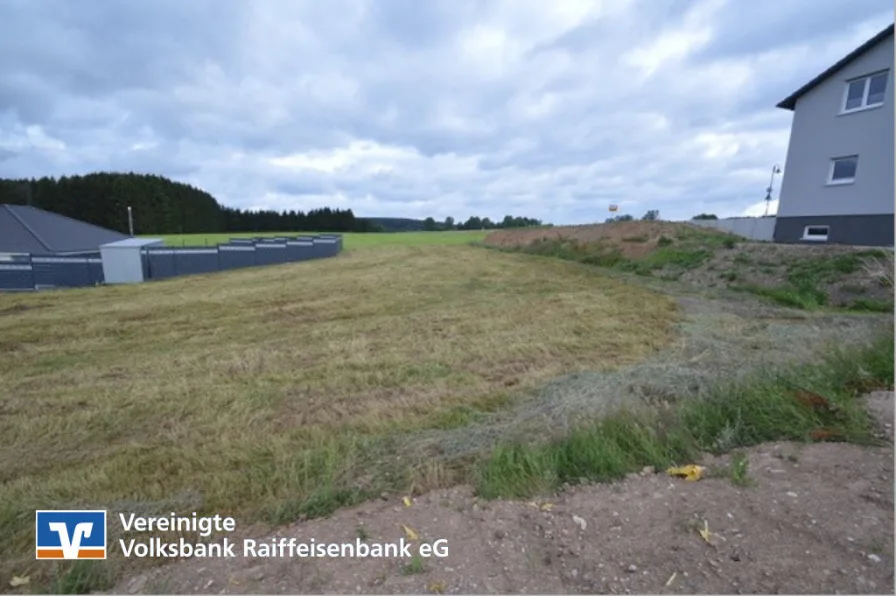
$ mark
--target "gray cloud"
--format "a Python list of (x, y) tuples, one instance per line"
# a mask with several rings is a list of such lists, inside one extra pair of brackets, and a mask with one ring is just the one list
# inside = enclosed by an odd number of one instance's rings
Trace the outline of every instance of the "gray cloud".
[(101, 170), (140, 171), (161, 174), (205, 188), (227, 206), (307, 209), (326, 205), (353, 208), (358, 215), (465, 218), (473, 214), (498, 218), (510, 212), (562, 223), (602, 220), (611, 202), (636, 215), (655, 208), (668, 218), (686, 218), (702, 210), (733, 216), (762, 200), (770, 166), (784, 160), (791, 116), (773, 105), (893, 19), (878, 0), (786, 0), (748, 4), (734, 0), (579, 0), (554, 4), (537, 0), (348, 0), (257, 3), (239, 0), (79, 0), (7, 0), (0, 4), (0, 54), (5, 58), (0, 65), (0, 157), (4, 176), (62, 175)]

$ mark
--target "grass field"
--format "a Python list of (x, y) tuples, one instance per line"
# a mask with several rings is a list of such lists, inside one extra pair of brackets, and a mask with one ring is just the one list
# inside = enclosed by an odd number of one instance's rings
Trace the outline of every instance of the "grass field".
[[(371, 233), (343, 233), (343, 249), (349, 249), (388, 246), (456, 245), (469, 243), (481, 240), (488, 235), (489, 231), (439, 231), (433, 232)], [(198, 246), (213, 245), (226, 242), (231, 238), (239, 238), (308, 235), (313, 235), (314, 232), (290, 233), (243, 233), (221, 234), (191, 234), (152, 236), (162, 238), (168, 246)]]
[(401, 437), (431, 429), (454, 429), (475, 422), (478, 414), (511, 405), (524, 391), (559, 375), (580, 370), (605, 371), (638, 361), (676, 339), (672, 327), (679, 317), (672, 299), (597, 274), (583, 265), (459, 246), (419, 246), (423, 240), (468, 241), (475, 233), (349, 235), (379, 243), (417, 244), (345, 253), (338, 259), (175, 279), (142, 285), (0, 296), (0, 437), (0, 536), (0, 575), (44, 574), (33, 562), (34, 509), (97, 508), (163, 514), (195, 511), (235, 515), (241, 524), (256, 521), (275, 523), (323, 512), (390, 487), (423, 490), (458, 480), (465, 472), (433, 461), (417, 468), (418, 459), (397, 449)]

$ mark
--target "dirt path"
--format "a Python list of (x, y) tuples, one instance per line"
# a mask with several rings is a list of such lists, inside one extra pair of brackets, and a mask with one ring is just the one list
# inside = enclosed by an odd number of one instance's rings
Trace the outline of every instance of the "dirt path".
[[(419, 534), (418, 543), (447, 539), (448, 556), (418, 560), (393, 558), (253, 558), (186, 560), (123, 581), (111, 591), (126, 593), (556, 593), (894, 593), (894, 464), (892, 447), (865, 448), (851, 445), (772, 443), (747, 450), (749, 486), (738, 486), (725, 473), (728, 457), (702, 461), (716, 474), (694, 483), (646, 471), (613, 485), (578, 486), (539, 502), (479, 501), (468, 486), (438, 491), (416, 498), (409, 508), (396, 496), (281, 529), (276, 537), (296, 537), (299, 541), (354, 542), (361, 536), (368, 543), (395, 542), (406, 536), (404, 525)], [(881, 393), (871, 397), (868, 408), (880, 418), (881, 428), (892, 441), (893, 393)], [(699, 532), (705, 525), (711, 533), (707, 542)]]

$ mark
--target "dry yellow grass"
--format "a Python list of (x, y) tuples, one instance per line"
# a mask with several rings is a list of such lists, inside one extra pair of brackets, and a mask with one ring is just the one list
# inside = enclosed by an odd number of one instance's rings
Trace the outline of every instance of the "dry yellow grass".
[(185, 278), (142, 285), (0, 297), (0, 536), (0, 570), (22, 572), (20, 566), (33, 564), (33, 509), (94, 507), (128, 511), (202, 511), (237, 515), (240, 523), (316, 510), (345, 498), (339, 487), (371, 488), (398, 481), (403, 472), (388, 463), (395, 476), (377, 473), (378, 439), (437, 425), (455, 407), (492, 408), (512, 398), (512, 392), (576, 370), (605, 370), (636, 361), (671, 341), (676, 312), (671, 300), (599, 275), (582, 265), (458, 246), (393, 247), (345, 254), (338, 259)]

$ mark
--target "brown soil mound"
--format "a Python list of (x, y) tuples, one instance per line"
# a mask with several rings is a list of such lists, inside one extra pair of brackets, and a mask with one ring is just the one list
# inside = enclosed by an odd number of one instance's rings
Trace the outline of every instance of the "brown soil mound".
[(683, 233), (715, 234), (726, 235), (726, 233), (685, 223), (648, 221), (627, 221), (607, 224), (595, 224), (533, 229), (503, 230), (489, 234), (483, 242), (488, 245), (506, 248), (516, 248), (530, 245), (540, 240), (565, 239), (585, 243), (606, 242), (619, 249), (624, 257), (637, 259), (646, 255), (654, 250), (660, 237), (673, 238)]
[[(468, 486), (425, 493), (407, 508), (397, 496), (340, 511), (327, 518), (301, 522), (282, 529), (275, 536), (253, 535), (262, 544), (274, 538), (295, 538), (297, 542), (396, 542), (407, 535), (404, 525), (420, 537), (410, 551), (415, 554), (421, 541), (447, 540), (447, 556), (420, 558), (250, 558), (186, 560), (122, 580), (111, 593), (237, 594), (282, 593), (376, 594), (597, 593), (817, 593), (893, 594), (893, 446), (866, 448), (844, 444), (771, 443), (745, 450), (748, 482), (737, 485), (730, 478), (730, 458), (706, 458), (711, 477), (693, 483), (648, 470), (615, 484), (572, 487), (542, 502), (478, 501)], [(889, 425), (893, 415), (893, 393), (872, 395), (871, 410)]]

